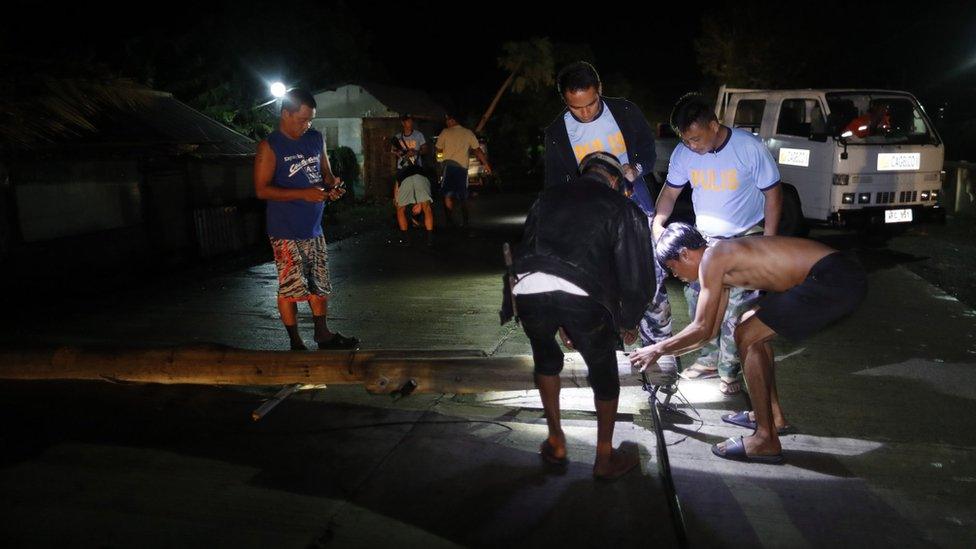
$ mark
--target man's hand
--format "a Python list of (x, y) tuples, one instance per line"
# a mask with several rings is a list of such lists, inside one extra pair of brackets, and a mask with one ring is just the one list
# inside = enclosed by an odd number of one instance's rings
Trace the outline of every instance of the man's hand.
[(632, 366), (640, 366), (639, 371), (643, 373), (650, 364), (655, 364), (664, 353), (660, 349), (657, 344), (639, 348), (632, 352), (629, 356)]
[(625, 345), (630, 345), (634, 343), (637, 339), (638, 333), (636, 329), (621, 329), (620, 331), (623, 341)]
[(564, 346), (571, 350), (575, 350), (572, 342), (566, 333), (563, 327), (560, 326), (558, 329), (558, 333), (561, 340)]
[(343, 181), (338, 177), (334, 177), (331, 187), (327, 194), (328, 200), (333, 201), (337, 200), (343, 196), (346, 192)]
[(416, 156), (417, 156), (417, 151), (413, 149), (409, 149), (406, 153), (406, 155), (408, 158), (412, 158)]
[(652, 225), (652, 234), (654, 242), (657, 243), (660, 239), (665, 229), (664, 225), (656, 222), (656, 218)]
[(637, 180), (638, 174), (635, 168), (628, 163), (622, 164), (623, 171), (623, 175), (625, 179), (632, 183)]
[(302, 190), (302, 200), (309, 202), (323, 202), (327, 196), (325, 189), (321, 187), (314, 186)]
[(487, 175), (491, 175), (492, 171), (492, 169), (490, 165), (486, 163), (487, 164), (483, 164), (484, 173)]

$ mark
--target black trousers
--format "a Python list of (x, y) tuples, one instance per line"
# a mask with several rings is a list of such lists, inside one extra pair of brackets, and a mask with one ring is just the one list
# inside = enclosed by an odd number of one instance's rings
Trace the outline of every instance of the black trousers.
[(531, 343), (536, 374), (557, 375), (562, 371), (564, 355), (555, 338), (558, 328), (562, 326), (576, 349), (580, 353), (588, 368), (588, 379), (597, 400), (615, 400), (619, 397), (620, 386), (615, 353), (619, 345), (619, 334), (608, 311), (592, 298), (556, 291), (536, 294), (516, 295), (517, 303), (522, 326)]

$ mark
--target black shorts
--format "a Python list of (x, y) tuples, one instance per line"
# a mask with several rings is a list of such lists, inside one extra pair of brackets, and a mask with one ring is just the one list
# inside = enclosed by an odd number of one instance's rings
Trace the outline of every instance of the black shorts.
[(619, 333), (608, 310), (591, 297), (574, 295), (559, 291), (534, 294), (517, 295), (516, 298), (522, 326), (531, 344), (536, 373), (544, 375), (558, 375), (563, 369), (564, 355), (555, 338), (559, 327), (563, 327), (587, 366), (589, 383), (597, 400), (613, 400), (618, 398), (620, 390), (616, 353), (619, 342)]
[(852, 313), (865, 297), (867, 289), (866, 277), (863, 269), (857, 261), (838, 251), (821, 258), (810, 270), (806, 278), (801, 284), (781, 293), (768, 292), (758, 303), (757, 317), (779, 335), (794, 341), (805, 339), (837, 320)]

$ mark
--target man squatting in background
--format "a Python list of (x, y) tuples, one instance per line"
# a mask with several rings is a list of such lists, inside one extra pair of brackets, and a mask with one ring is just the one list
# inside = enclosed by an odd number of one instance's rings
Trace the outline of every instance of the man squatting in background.
[(430, 181), (424, 173), (423, 157), (429, 154), (429, 146), (422, 132), (414, 128), (413, 115), (405, 114), (400, 118), (402, 130), (392, 138), (392, 151), (397, 157), (397, 169), (394, 190), (394, 201), (396, 208), (397, 222), (400, 233), (398, 244), (409, 245), (409, 228), (407, 206), (411, 207), (411, 215), (422, 212), (426, 234), (426, 246), (433, 246), (434, 219), (431, 205), (432, 199)]

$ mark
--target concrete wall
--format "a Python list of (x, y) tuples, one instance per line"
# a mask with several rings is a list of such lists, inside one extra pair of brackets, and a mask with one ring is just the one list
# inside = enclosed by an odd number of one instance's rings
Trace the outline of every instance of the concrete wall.
[[(225, 159), (158, 158), (142, 163), (134, 159), (97, 160), (53, 160), (39, 159), (19, 162), (10, 166), (10, 186), (15, 204), (16, 219), (12, 221), (18, 229), (22, 246), (52, 242), (71, 248), (74, 238), (91, 254), (106, 253), (110, 255), (133, 252), (189, 252), (202, 250), (201, 233), (214, 234), (209, 225), (234, 224), (235, 249), (256, 242), (263, 232), (263, 210), (253, 191), (253, 157)], [(125, 246), (107, 243), (105, 250), (95, 249), (99, 234), (115, 243), (128, 242)], [(222, 242), (207, 242), (207, 250), (222, 249)]]
[(142, 205), (139, 187), (140, 175), (136, 161), (89, 161), (69, 163), (36, 161), (29, 164), (17, 166), (11, 171), (22, 238), (26, 242), (31, 242), (130, 226), (140, 223), (142, 219)]
[(320, 132), (325, 136), (327, 149), (332, 150), (340, 146), (351, 148), (362, 165), (363, 159), (362, 118), (326, 118), (318, 117), (312, 120), (312, 127)]

